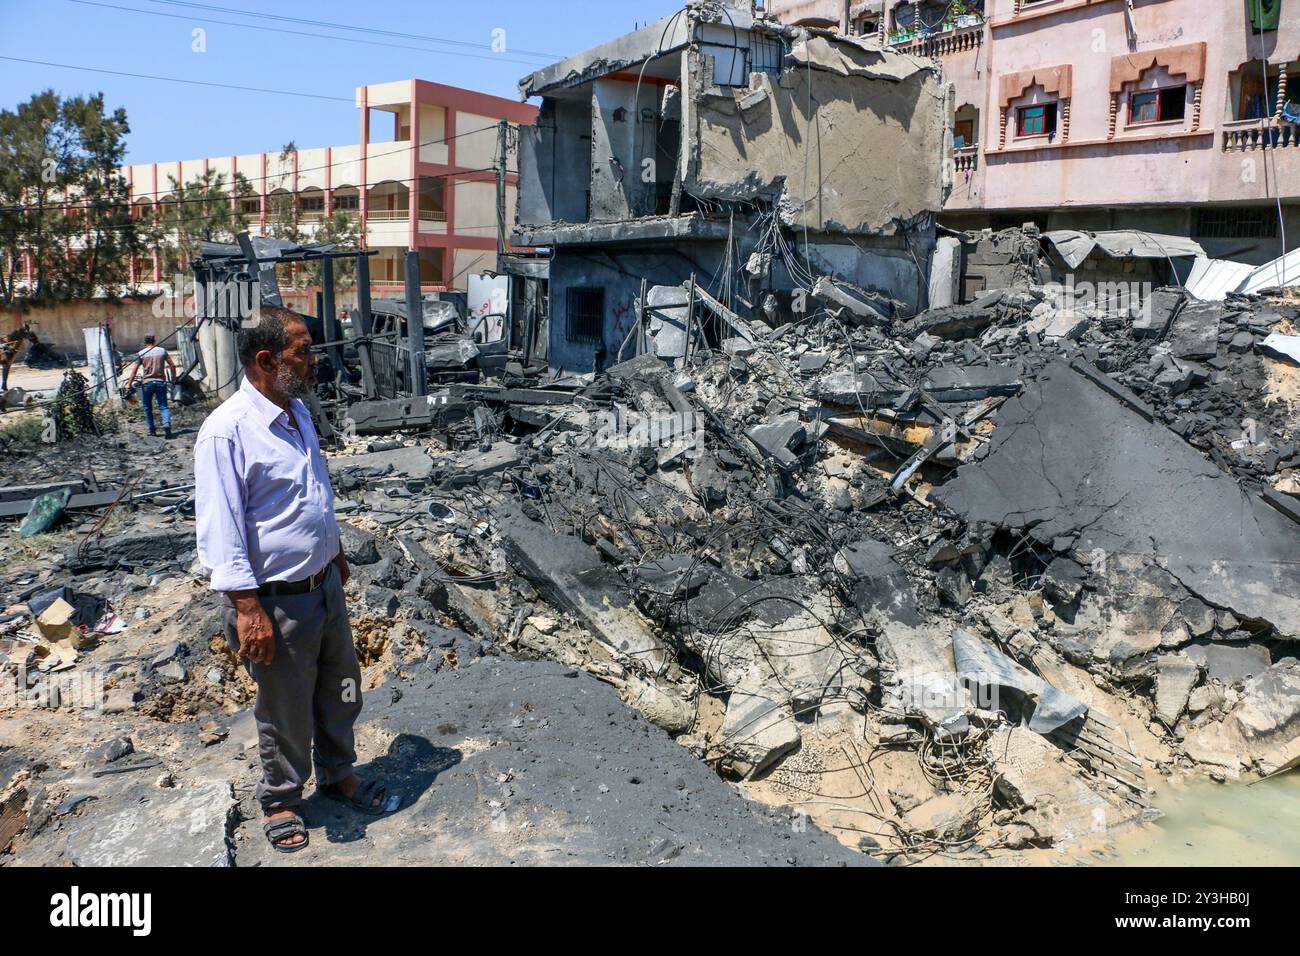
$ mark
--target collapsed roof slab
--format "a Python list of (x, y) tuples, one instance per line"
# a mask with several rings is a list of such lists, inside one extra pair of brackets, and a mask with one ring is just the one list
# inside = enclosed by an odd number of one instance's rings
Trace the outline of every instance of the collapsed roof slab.
[(1150, 422), (1098, 386), (1093, 378), (1057, 361), (1018, 397), (1006, 402), (984, 459), (960, 467), (955, 478), (931, 497), (972, 524), (1019, 530), (1032, 527), (1037, 539), (1078, 535), (1074, 552), (1086, 556), (1151, 555), (1188, 590), (1212, 606), (1273, 625), (1280, 637), (1300, 639), (1300, 525), (1270, 507), (1161, 424)]
[(664, 54), (682, 49), (690, 42), (693, 31), (693, 22), (685, 9), (634, 31), (604, 43), (526, 76), (519, 83), (520, 99), (526, 100), (533, 96), (548, 95), (582, 85), (595, 79), (639, 65)]
[(613, 222), (573, 223), (551, 223), (533, 227), (520, 226), (513, 232), (512, 241), (515, 245), (541, 247), (589, 244), (638, 243), (692, 239), (726, 240), (731, 229), (728, 222), (692, 214), (677, 217), (661, 216)]

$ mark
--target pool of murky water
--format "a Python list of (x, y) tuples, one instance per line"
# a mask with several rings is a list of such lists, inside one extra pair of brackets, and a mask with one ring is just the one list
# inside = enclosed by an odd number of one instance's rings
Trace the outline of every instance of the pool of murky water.
[(1274, 778), (1253, 783), (1245, 780), (1221, 785), (1208, 780), (1159, 783), (1152, 803), (1166, 815), (1156, 822), (1115, 835), (1116, 857), (1105, 861), (1108, 866), (1300, 866), (1300, 771), (1294, 771)]

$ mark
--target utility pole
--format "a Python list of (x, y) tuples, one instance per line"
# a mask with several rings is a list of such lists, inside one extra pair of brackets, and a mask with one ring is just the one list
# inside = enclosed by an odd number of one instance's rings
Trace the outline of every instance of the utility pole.
[(495, 168), (496, 172), (496, 209), (497, 231), (497, 271), (501, 272), (502, 264), (501, 260), (506, 250), (506, 219), (505, 221), (507, 158), (509, 123), (503, 118), (498, 124)]

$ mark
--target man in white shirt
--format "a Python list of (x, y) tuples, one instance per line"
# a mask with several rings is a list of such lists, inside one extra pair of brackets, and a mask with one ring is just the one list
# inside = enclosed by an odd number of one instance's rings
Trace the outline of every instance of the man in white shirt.
[(396, 801), (377, 780), (363, 783), (354, 773), (355, 753), (353, 727), (361, 711), (361, 680), (343, 590), (350, 575), (333, 509), (333, 491), (315, 430), (303, 401), (314, 385), (316, 360), (306, 322), (289, 310), (262, 306), (259, 319), (239, 331), (238, 349), (245, 377), (240, 390), (206, 419), (195, 446), (196, 510), (199, 557), (211, 576), (211, 587), (227, 595), (226, 626), (228, 642), (244, 657), (259, 689), (255, 709), (263, 776), (256, 792), (266, 818), (263, 828), (276, 851), (293, 852), (308, 845), (307, 826), (298, 812), (305, 782), (315, 763), (318, 791), (368, 814), (395, 810)]

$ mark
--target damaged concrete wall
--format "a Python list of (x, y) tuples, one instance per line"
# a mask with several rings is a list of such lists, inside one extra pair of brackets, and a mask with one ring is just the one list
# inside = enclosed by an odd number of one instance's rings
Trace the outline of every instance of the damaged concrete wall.
[(543, 102), (536, 125), (520, 127), (519, 186), (517, 193), (517, 222), (525, 226), (556, 222), (586, 222), (588, 177), (573, 172), (588, 169), (591, 159), (590, 101), (584, 98), (576, 100), (547, 98)]
[[(613, 79), (599, 79), (592, 84), (591, 115), (591, 200), (590, 207), (591, 219), (597, 221), (614, 221), (645, 216), (654, 212), (656, 182), (653, 165), (646, 167), (645, 162), (654, 159), (660, 89), (655, 84)], [(650, 171), (647, 183), (646, 169)]]
[(689, 41), (693, 28), (692, 20), (681, 10), (637, 30), (533, 73), (521, 80), (519, 86), (521, 99), (542, 95), (556, 89), (573, 88), (597, 78), (639, 64), (652, 57), (684, 47)]
[[(815, 271), (837, 277), (860, 287), (877, 291), (906, 304), (913, 310), (920, 310), (926, 306), (927, 286), (924, 273), (918, 269), (917, 262), (926, 263), (931, 257), (935, 242), (933, 230), (926, 230), (922, 233), (908, 237), (865, 237), (855, 242), (814, 241), (809, 244), (808, 257)], [(912, 247), (910, 253), (906, 246), (909, 241)]]
[(690, 163), (685, 189), (697, 197), (720, 200), (777, 199), (783, 225), (820, 231), (864, 233), (893, 231), (895, 219), (907, 220), (942, 207), (951, 180), (948, 139), (950, 99), (937, 71), (928, 61), (881, 51), (848, 41), (816, 36), (795, 42), (791, 58), (795, 65), (778, 79), (767, 73), (752, 73), (748, 88), (716, 87), (714, 59), (695, 49), (688, 52), (688, 98), (693, 104), (685, 132)]
[[(574, 371), (590, 371), (593, 366), (593, 351), (598, 347), (605, 349), (607, 365), (614, 363), (617, 350), (637, 321), (641, 276), (652, 276), (655, 284), (677, 284), (688, 280), (692, 271), (701, 271), (721, 257), (721, 244), (692, 248), (690, 259), (674, 248), (650, 249), (640, 248), (633, 252), (607, 248), (559, 249), (551, 262), (550, 285), (552, 308), (548, 361), (551, 367)], [(600, 288), (604, 290), (605, 317), (601, 342), (574, 340), (570, 337), (567, 306), (570, 288)]]

